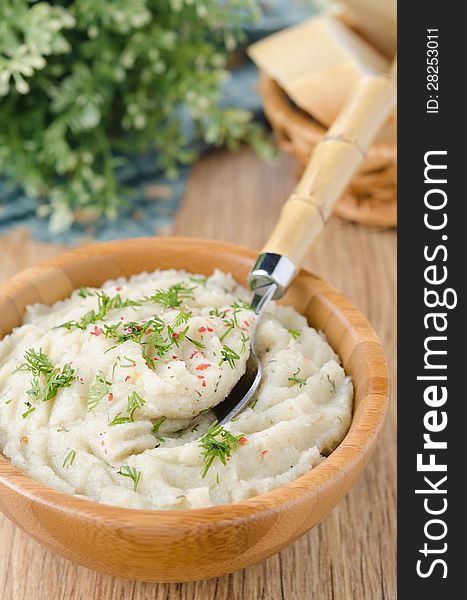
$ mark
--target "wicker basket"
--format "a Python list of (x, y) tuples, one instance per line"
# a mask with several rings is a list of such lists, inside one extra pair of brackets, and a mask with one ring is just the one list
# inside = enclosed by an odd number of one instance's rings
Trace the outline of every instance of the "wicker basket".
[[(397, 205), (396, 164), (397, 156), (395, 144), (374, 144), (370, 149), (361, 169), (353, 179), (346, 193), (337, 204), (334, 210), (334, 214), (347, 220), (369, 226), (382, 227), (395, 227), (397, 223)], [(309, 115), (291, 103), (283, 89), (271, 78), (263, 72), (260, 72), (260, 90), (265, 112), (278, 138), (279, 144), (285, 151), (293, 155), (304, 168), (315, 145), (324, 134), (326, 130)]]

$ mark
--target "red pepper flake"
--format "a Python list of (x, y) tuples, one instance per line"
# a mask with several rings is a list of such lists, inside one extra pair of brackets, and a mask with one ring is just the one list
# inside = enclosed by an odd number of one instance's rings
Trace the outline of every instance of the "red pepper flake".
[(245, 320), (244, 319), (244, 323), (248, 328), (250, 325), (249, 321)]
[(198, 330), (199, 333), (205, 333), (206, 331), (206, 327), (202, 326), (204, 327), (199, 327)]
[(172, 354), (172, 359), (175, 360), (179, 359), (178, 358), (177, 356), (173, 355)]
[(239, 439), (239, 444), (242, 445), (246, 444), (248, 440), (247, 437), (243, 436), (242, 435)]
[(121, 288), (123, 287), (119, 286), (115, 288), (117, 292), (118, 291), (121, 291), (123, 289)]
[(213, 332), (214, 331), (213, 328), (212, 328), (208, 326), (207, 329), (208, 332)]
[(198, 375), (198, 379), (205, 379), (205, 376), (201, 375)]
[(131, 378), (131, 376), (129, 375), (127, 375), (124, 380), (126, 382), (130, 380)]
[(206, 387), (206, 382), (204, 379), (202, 382), (202, 387)]
[(261, 457), (263, 458), (266, 457), (269, 451), (267, 450), (263, 450), (261, 453)]
[(205, 370), (210, 367), (211, 367), (211, 364), (207, 363), (205, 363), (198, 365), (196, 368), (196, 370), (203, 371), (201, 370)]
[(180, 333), (176, 332), (175, 333), (174, 331), (172, 335), (174, 339), (178, 339), (180, 335)]
[(96, 325), (94, 326), (94, 330), (89, 333), (92, 335), (98, 336), (102, 334), (102, 330)]
[(192, 359), (195, 355), (199, 354), (199, 351), (197, 350), (195, 351), (191, 354), (190, 359)]
[(110, 401), (108, 402), (113, 401), (113, 393), (111, 392), (109, 392), (108, 397), (108, 401)]
[(124, 321), (122, 320), (124, 320), (124, 316), (120, 316), (120, 320)]

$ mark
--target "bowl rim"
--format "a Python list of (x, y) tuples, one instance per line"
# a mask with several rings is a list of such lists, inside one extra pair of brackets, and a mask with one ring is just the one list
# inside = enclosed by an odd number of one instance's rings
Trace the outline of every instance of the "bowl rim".
[[(384, 424), (389, 402), (389, 382), (386, 358), (380, 340), (365, 317), (346, 297), (324, 281), (305, 269), (301, 269), (298, 275), (313, 279), (314, 286), (319, 288), (317, 295), (329, 300), (332, 295), (332, 303), (343, 316), (353, 331), (371, 342), (372, 352), (371, 360), (384, 365), (384, 371), (378, 373), (379, 389), (370, 393), (364, 391), (361, 401), (368, 410), (361, 411), (355, 423), (355, 412), (352, 418), (351, 427), (338, 447), (321, 463), (296, 479), (262, 494), (237, 502), (209, 507), (179, 510), (161, 510), (130, 508), (104, 504), (82, 496), (76, 496), (57, 490), (31, 477), (11, 464), (0, 451), (0, 486), (4, 486), (26, 498), (31, 502), (50, 509), (79, 516), (83, 519), (102, 522), (119, 527), (131, 526), (159, 532), (169, 529), (190, 530), (194, 527), (204, 527), (225, 522), (238, 522), (261, 514), (276, 513), (286, 505), (304, 501), (309, 496), (314, 496), (330, 486), (335, 478), (344, 471), (350, 471), (374, 445), (380, 434)], [(156, 247), (178, 247), (185, 244), (211, 251), (220, 250), (243, 257), (253, 264), (258, 252), (246, 247), (215, 240), (198, 238), (169, 236), (165, 237), (145, 237), (96, 243), (76, 248), (21, 271), (0, 286), (0, 302), (8, 293), (8, 289), (27, 285), (25, 275), (38, 269), (52, 273), (62, 264), (73, 264), (93, 256), (96, 251), (100, 254), (113, 254), (116, 249), (142, 247), (150, 244)], [(368, 422), (368, 412), (372, 415), (372, 421)], [(368, 351), (362, 348), (364, 358)]]

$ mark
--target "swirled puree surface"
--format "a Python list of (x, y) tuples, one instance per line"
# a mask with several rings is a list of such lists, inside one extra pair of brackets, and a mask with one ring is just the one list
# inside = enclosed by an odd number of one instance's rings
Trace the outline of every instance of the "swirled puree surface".
[(264, 366), (264, 379), (252, 406), (224, 428), (213, 425), (214, 417), (209, 409), (224, 400), (243, 373), (250, 350), (249, 340), (255, 316), (248, 304), (249, 295), (231, 276), (218, 271), (207, 278), (169, 269), (106, 282), (101, 289), (88, 288), (74, 291), (70, 298), (52, 305), (29, 305), (23, 324), (0, 342), (0, 449), (14, 465), (36, 479), (63, 492), (122, 507), (160, 509), (189, 509), (239, 501), (265, 492), (295, 479), (317, 465), (343, 440), (351, 422), (353, 387), (324, 336), (308, 326), (306, 320), (293, 309), (272, 303), (257, 330), (257, 349)]

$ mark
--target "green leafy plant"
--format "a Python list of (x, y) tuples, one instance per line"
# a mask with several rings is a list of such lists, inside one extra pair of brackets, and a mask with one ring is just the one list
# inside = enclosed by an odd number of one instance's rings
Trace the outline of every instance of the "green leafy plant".
[(241, 37), (241, 27), (258, 17), (258, 0), (72, 0), (66, 1), (2, 0), (0, 4), (0, 176), (22, 185), (29, 196), (46, 198), (38, 213), (49, 217), (52, 231), (63, 231), (72, 223), (75, 209), (81, 208), (112, 218), (117, 214), (125, 195), (118, 182), (115, 170), (122, 161), (122, 152), (136, 153), (158, 148), (161, 166), (170, 175), (175, 175), (178, 164), (193, 161), (195, 154), (188, 146), (189, 138), (183, 123), (189, 122), (205, 142), (236, 148), (241, 141), (249, 142), (259, 153), (270, 153), (271, 147), (261, 126), (252, 122), (248, 111), (219, 106), (220, 87), (226, 76), (226, 56)]

